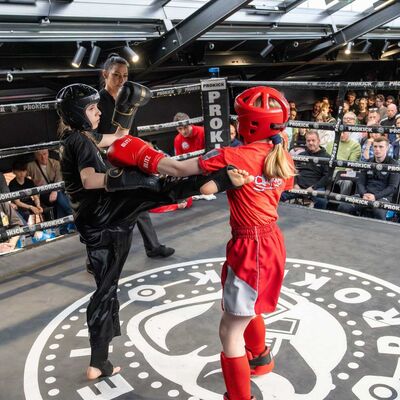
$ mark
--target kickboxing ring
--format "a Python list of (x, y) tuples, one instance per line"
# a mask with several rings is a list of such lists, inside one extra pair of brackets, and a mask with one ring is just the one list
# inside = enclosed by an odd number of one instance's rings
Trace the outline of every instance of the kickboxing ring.
[[(121, 362), (124, 368), (121, 374), (106, 380), (87, 384), (80, 375), (87, 363), (87, 332), (83, 315), (93, 285), (81, 268), (85, 255), (73, 238), (49, 244), (49, 255), (41, 254), (39, 272), (36, 265), (39, 249), (31, 249), (31, 262), (21, 252), (12, 256), (17, 264), (22, 259), (34, 271), (1, 284), (5, 317), (0, 324), (0, 339), (4, 344), (27, 343), (12, 357), (8, 357), (12, 370), (20, 371), (25, 364), (24, 391), (26, 400), (55, 399), (127, 399), (137, 395), (144, 399), (220, 400), (223, 392), (217, 358), (219, 344), (215, 334), (219, 307), (219, 270), (225, 239), (228, 235), (226, 220), (228, 215), (224, 198), (216, 200), (212, 211), (207, 203), (199, 204), (194, 211), (154, 216), (160, 236), (166, 235), (177, 250), (177, 261), (171, 265), (160, 263), (144, 271), (142, 265), (151, 267), (138, 251), (125, 265), (125, 275), (120, 284), (122, 340), (114, 342), (113, 357)], [(399, 377), (400, 341), (397, 332), (400, 291), (397, 269), (397, 246), (398, 225), (289, 205), (281, 205), (281, 225), (285, 233), (288, 252), (287, 271), (279, 307), (275, 313), (266, 316), (268, 341), (275, 351), (277, 368), (274, 373), (254, 380), (254, 393), (258, 399), (298, 400), (303, 399), (395, 399), (400, 397)], [(23, 398), (21, 385), (13, 385), (14, 379), (4, 379), (5, 391), (12, 398)], [(333, 167), (341, 160), (300, 158), (297, 162), (324, 162)], [(316, 129), (329, 129), (326, 125), (295, 121), (288, 124), (307, 124)], [(14, 336), (8, 330), (17, 325), (20, 318), (29, 329), (13, 329)], [(335, 139), (339, 140), (339, 132), (348, 127), (335, 123)], [(200, 85), (192, 85), (187, 89), (179, 88), (180, 92), (200, 90)], [(37, 284), (26, 287), (23, 280), (38, 279)], [(374, 164), (360, 163), (359, 168), (377, 168)], [(14, 153), (32, 151), (25, 147), (12, 149)], [(8, 353), (2, 346), (0, 357), (6, 358)], [(141, 133), (154, 129), (155, 125), (142, 128)], [(351, 248), (351, 238), (357, 238), (357, 245)], [(42, 187), (35, 190), (54, 190), (56, 187)], [(162, 95), (171, 95), (171, 89), (164, 89)], [(8, 194), (8, 200), (19, 194)], [(343, 201), (352, 202), (350, 195)], [(168, 124), (168, 128), (179, 125)]]
[[(346, 91), (350, 89), (400, 89), (400, 82), (312, 82), (258, 81), (249, 82), (241, 81), (228, 81), (227, 83), (231, 88), (242, 87), (249, 87), (263, 85), (303, 90), (310, 89), (338, 90), (338, 100), (339, 107), (336, 123), (320, 123), (304, 121), (289, 121), (287, 126), (291, 127), (330, 130), (336, 132), (331, 157), (325, 158), (306, 156), (293, 156), (295, 162), (322, 164), (328, 164), (330, 168), (330, 175), (332, 179), (335, 166), (372, 170), (377, 169), (381, 171), (400, 172), (400, 165), (393, 165), (377, 164), (366, 162), (350, 162), (337, 159), (337, 155), (341, 132), (345, 131), (356, 132), (371, 132), (400, 134), (400, 128), (382, 127), (374, 127), (359, 125), (346, 125), (342, 123), (343, 111), (342, 106)], [(363, 200), (353, 196), (343, 195), (329, 191), (310, 191), (299, 189), (293, 189), (292, 193), (308, 196), (321, 197), (336, 201), (399, 212), (400, 205), (386, 202)], [(0, 230), (0, 241), (7, 240), (11, 237), (65, 224), (72, 221), (71, 215), (57, 220), (29, 226), (7, 230)], [(57, 101), (0, 105), (0, 114), (32, 111), (57, 110)], [(29, 153), (38, 150), (56, 148), (60, 145), (58, 141), (27, 146), (9, 148), (0, 150), (0, 159)], [(154, 132), (165, 131), (184, 125), (204, 122), (204, 117), (196, 117), (188, 120), (137, 127), (139, 134), (143, 135)], [(152, 90), (152, 98), (182, 95), (197, 92), (203, 90), (202, 84), (191, 85)], [(30, 193), (23, 191), (10, 194), (0, 194), (0, 202), (15, 199), (34, 194), (48, 192), (54, 190), (59, 190), (63, 188), (62, 184), (53, 188), (51, 185), (35, 189)], [(200, 155), (201, 151), (174, 158), (183, 159)], [(221, 81), (218, 79), (212, 79), (207, 81)], [(232, 120), (236, 116), (230, 116)]]

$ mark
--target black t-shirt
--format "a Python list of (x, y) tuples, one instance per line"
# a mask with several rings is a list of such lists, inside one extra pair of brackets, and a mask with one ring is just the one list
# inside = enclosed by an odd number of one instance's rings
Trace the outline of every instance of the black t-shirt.
[[(101, 112), (100, 121), (97, 131), (102, 134), (111, 134), (116, 132), (117, 126), (112, 124), (112, 118), (115, 106), (115, 101), (111, 94), (104, 88), (99, 91), (100, 96), (100, 100), (98, 104), (98, 108), (99, 108)], [(135, 120), (130, 131), (133, 136), (137, 136), (136, 134), (137, 130)]]
[(99, 143), (102, 139), (102, 135), (97, 133), (92, 133), (92, 140), (84, 134), (76, 131), (66, 132), (62, 140), (60, 164), (61, 164), (61, 170), (65, 184), (65, 191), (68, 195), (70, 199), (73, 210), (77, 211), (82, 207), (90, 207), (90, 204), (96, 204), (100, 192), (104, 191), (103, 189), (87, 190), (83, 187), (80, 175), (80, 171), (85, 168), (92, 167), (97, 173), (105, 173), (107, 169), (111, 167), (107, 160), (103, 156), (100, 150), (95, 143)]
[[(31, 179), (27, 178), (25, 178), (25, 180), (23, 184), (22, 185), (18, 183), (18, 182), (15, 177), (14, 179), (9, 182), (9, 189), (11, 192), (18, 191), (26, 189), (30, 189), (34, 187), (35, 187), (34, 183)], [(20, 201), (27, 204), (34, 206), (35, 204), (31, 197), (27, 195), (27, 197), (20, 198)]]

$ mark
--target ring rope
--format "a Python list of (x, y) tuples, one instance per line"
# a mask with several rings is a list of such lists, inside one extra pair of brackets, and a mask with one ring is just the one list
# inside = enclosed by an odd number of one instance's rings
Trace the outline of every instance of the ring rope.
[(292, 189), (287, 192), (309, 196), (313, 196), (323, 198), (327, 198), (331, 200), (335, 200), (347, 203), (356, 204), (376, 208), (380, 208), (388, 210), (396, 211), (400, 211), (400, 205), (398, 204), (384, 202), (377, 200), (374, 201), (366, 200), (356, 196), (350, 196), (332, 192), (326, 191), (309, 191), (305, 189)]
[(45, 185), (17, 191), (5, 193), (0, 193), (0, 203), (6, 202), (17, 199), (30, 196), (39, 194), (48, 193), (54, 191), (65, 190), (65, 185), (63, 180), (59, 182)]
[(26, 234), (31, 234), (37, 231), (40, 231), (45, 229), (50, 228), (56, 227), (61, 225), (74, 222), (74, 219), (72, 215), (71, 215), (49, 221), (39, 223), (31, 225), (27, 225), (20, 227), (8, 229), (0, 229), (0, 241), (6, 241), (12, 237), (21, 235)]
[(400, 81), (378, 81), (356, 82), (329, 81), (325, 82), (319, 81), (309, 81), (311, 82), (303, 81), (228, 81), (228, 85), (232, 87), (244, 87), (267, 86), (275, 87), (276, 86), (293, 89), (316, 89), (337, 90), (342, 88), (347, 89), (375, 89), (400, 90)]

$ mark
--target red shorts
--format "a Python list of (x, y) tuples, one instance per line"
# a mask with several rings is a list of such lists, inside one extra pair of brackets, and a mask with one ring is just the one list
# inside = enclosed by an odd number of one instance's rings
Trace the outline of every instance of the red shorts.
[(284, 270), (286, 258), (286, 252), (282, 233), (276, 224), (266, 225), (267, 226), (233, 229), (232, 238), (227, 245), (227, 257), (222, 270), (221, 279), (223, 287), (223, 295), (222, 302), (223, 310), (231, 314), (241, 316), (251, 316), (263, 313), (268, 313), (275, 310), (278, 300), (284, 276)]

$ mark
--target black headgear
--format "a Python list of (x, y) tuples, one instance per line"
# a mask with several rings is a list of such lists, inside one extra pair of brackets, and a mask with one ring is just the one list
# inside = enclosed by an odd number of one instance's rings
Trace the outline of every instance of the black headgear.
[(75, 129), (82, 130), (92, 130), (92, 126), (86, 115), (85, 111), (88, 105), (92, 104), (96, 104), (99, 102), (100, 98), (98, 91), (90, 86), (77, 83), (79, 84), (73, 84), (65, 87), (58, 92), (56, 99), (60, 101), (57, 106), (58, 113), (64, 122), (65, 123)]

